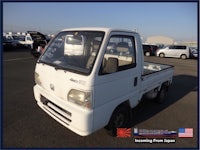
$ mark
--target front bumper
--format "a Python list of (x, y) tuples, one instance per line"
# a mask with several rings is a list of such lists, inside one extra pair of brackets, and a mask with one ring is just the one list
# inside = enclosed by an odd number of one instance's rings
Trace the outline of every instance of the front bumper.
[(92, 110), (88, 110), (75, 105), (75, 104), (68, 102), (65, 101), (59, 98), (52, 95), (47, 91), (39, 86), (40, 85), (35, 85), (34, 88), (34, 95), (38, 105), (48, 114), (57, 121), (64, 126), (74, 132), (82, 136), (86, 136), (92, 133), (93, 113), (93, 111)]

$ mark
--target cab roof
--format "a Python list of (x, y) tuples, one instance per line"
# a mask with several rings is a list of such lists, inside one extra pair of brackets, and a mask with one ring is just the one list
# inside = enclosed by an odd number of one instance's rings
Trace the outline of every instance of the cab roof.
[(108, 32), (106, 33), (114, 31), (119, 32), (131, 32), (135, 33), (135, 32), (131, 30), (121, 29), (112, 28), (100, 27), (82, 27), (78, 28), (70, 28), (62, 30), (63, 31), (84, 31), (82, 30), (87, 31), (99, 31)]

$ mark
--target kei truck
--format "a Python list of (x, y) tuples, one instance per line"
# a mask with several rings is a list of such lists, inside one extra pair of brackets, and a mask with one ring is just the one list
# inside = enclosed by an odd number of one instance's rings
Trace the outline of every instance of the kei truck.
[(147, 99), (154, 99), (161, 104), (168, 89), (172, 82), (174, 67), (169, 65), (146, 62), (144, 62), (142, 45), (140, 35), (130, 30), (126, 30), (107, 28), (99, 28), (94, 27), (90, 28), (75, 28), (62, 30), (47, 45), (44, 52), (37, 61), (35, 69), (35, 75), (34, 96), (39, 106), (48, 114), (62, 125), (81, 136), (86, 136), (104, 127), (113, 133), (118, 128), (127, 127), (132, 117), (131, 113), (131, 109), (135, 107), (144, 97)]

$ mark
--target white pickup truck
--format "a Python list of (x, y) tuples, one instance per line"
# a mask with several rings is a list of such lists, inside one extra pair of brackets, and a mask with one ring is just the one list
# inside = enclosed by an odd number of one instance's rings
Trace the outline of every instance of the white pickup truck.
[[(37, 61), (35, 69), (35, 78), (34, 95), (38, 105), (49, 115), (63, 125), (74, 132), (82, 136), (86, 136), (94, 132), (103, 127), (107, 127), (108, 130), (113, 131), (121, 127), (127, 127), (131, 119), (131, 109), (135, 107), (144, 97), (157, 100), (160, 104), (164, 99), (165, 94), (172, 82), (174, 66), (144, 62), (142, 44), (139, 34), (129, 30), (124, 30), (105, 28), (75, 28), (61, 31), (47, 46), (44, 52)], [(71, 46), (67, 46), (66, 42), (70, 42)]]

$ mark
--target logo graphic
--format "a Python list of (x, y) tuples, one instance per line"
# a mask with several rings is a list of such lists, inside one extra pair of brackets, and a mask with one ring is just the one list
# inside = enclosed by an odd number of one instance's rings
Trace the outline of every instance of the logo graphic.
[(117, 128), (117, 137), (124, 138), (131, 137), (131, 128)]
[(183, 138), (189, 138), (193, 137), (193, 128), (179, 128), (178, 133), (178, 137)]
[(162, 130), (154, 130), (156, 129), (152, 130), (142, 129), (134, 128), (133, 133), (134, 136), (139, 138), (142, 137), (140, 138), (147, 137), (169, 137), (167, 138), (177, 136), (177, 132), (176, 131)]

